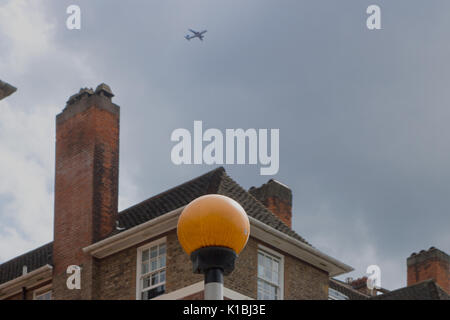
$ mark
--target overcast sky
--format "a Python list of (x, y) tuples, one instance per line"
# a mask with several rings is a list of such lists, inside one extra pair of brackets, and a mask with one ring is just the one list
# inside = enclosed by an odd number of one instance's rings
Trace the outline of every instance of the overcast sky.
[[(406, 258), (413, 252), (433, 246), (450, 253), (450, 1), (370, 1), (226, 0), (78, 1), (0, 0), (0, 79), (19, 88), (15, 94), (0, 102), (0, 263), (52, 240), (53, 218), (55, 115), (62, 111), (68, 98), (82, 87), (94, 87), (103, 82), (109, 84), (116, 96), (112, 100), (121, 107), (119, 208), (122, 209), (215, 168), (207, 165), (174, 165), (170, 159), (172, 131), (178, 128), (193, 130), (193, 120), (202, 120), (204, 128), (232, 129), (237, 128), (280, 128), (280, 170), (276, 176), (261, 176), (257, 165), (225, 165), (228, 174), (244, 187), (259, 186), (272, 177), (288, 185), (293, 189), (293, 228), (317, 248), (354, 267), (355, 271), (344, 276), (362, 277), (370, 264), (380, 265), (383, 286), (392, 289), (406, 285)], [(366, 9), (371, 3), (381, 6), (382, 30), (370, 31), (366, 28)], [(65, 24), (69, 4), (81, 6), (81, 30), (68, 30)], [(204, 41), (182, 39), (188, 28), (207, 29)]]

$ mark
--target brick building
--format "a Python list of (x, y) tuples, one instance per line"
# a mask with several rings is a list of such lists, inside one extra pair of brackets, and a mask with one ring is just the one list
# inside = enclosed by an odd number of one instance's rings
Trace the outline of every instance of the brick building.
[(346, 282), (335, 279), (331, 279), (329, 284), (330, 296), (336, 299), (361, 300), (367, 299), (376, 300), (450, 300), (450, 256), (444, 252), (432, 246), (429, 250), (422, 250), (418, 253), (413, 253), (407, 260), (407, 286), (391, 291), (381, 288), (370, 290), (367, 286), (367, 277), (363, 277), (355, 280), (349, 278)]
[[(56, 118), (56, 138), (54, 222), (54, 241), (0, 265), (0, 299), (202, 299), (204, 286), (202, 276), (193, 274), (191, 262), (178, 243), (176, 232), (177, 219), (184, 207), (191, 201), (204, 194), (221, 194), (233, 198), (241, 204), (249, 216), (251, 227), (250, 237), (247, 246), (239, 255), (234, 272), (224, 279), (224, 294), (226, 299), (328, 299), (329, 278), (349, 272), (352, 268), (316, 249), (292, 229), (292, 193), (288, 187), (272, 179), (260, 187), (245, 190), (227, 174), (223, 168), (218, 168), (150, 198), (118, 213), (119, 128), (120, 108), (112, 102), (113, 93), (107, 85), (101, 84), (95, 90), (85, 89), (70, 97), (64, 109)], [(72, 265), (81, 267), (81, 288), (70, 290), (67, 285), (68, 276), (67, 268)]]

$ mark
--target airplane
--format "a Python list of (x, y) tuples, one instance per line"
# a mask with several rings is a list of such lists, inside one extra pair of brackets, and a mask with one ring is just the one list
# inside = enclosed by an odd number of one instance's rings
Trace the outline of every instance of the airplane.
[(189, 36), (191, 35), (186, 35), (185, 38), (186, 40), (190, 40), (194, 38), (199, 38), (202, 42), (204, 37), (203, 34), (207, 32), (207, 30), (206, 30), (199, 32), (195, 31), (191, 29), (187, 29), (195, 35)]

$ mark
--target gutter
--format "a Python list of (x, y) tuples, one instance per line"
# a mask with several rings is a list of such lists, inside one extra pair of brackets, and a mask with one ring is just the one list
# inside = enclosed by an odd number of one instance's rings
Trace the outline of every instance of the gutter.
[[(102, 258), (107, 255), (101, 255), (100, 250), (111, 248), (115, 245), (120, 243), (128, 238), (142, 238), (142, 242), (147, 239), (144, 235), (149, 235), (148, 228), (155, 228), (164, 223), (166, 224), (172, 220), (177, 219), (179, 214), (181, 213), (185, 206), (184, 206), (157, 217), (150, 220), (146, 222), (133, 227), (120, 233), (113, 236), (107, 238), (83, 248), (83, 252), (88, 253), (98, 258)], [(158, 236), (158, 233), (155, 233), (154, 236)]]
[[(300, 241), (250, 216), (249, 217), (251, 228), (250, 235), (276, 247), (280, 250), (290, 254), (318, 268), (327, 271), (332, 276), (340, 275), (354, 270), (353, 268), (307, 244)], [(83, 252), (87, 253), (97, 258), (103, 258), (171, 230), (176, 229), (178, 218), (185, 206), (184, 206), (162, 215), (110, 237), (83, 248)], [(269, 239), (271, 235), (272, 239)]]
[[(51, 279), (53, 267), (48, 264), (43, 266), (30, 272), (19, 277), (13, 279), (0, 285), (0, 297), (5, 296), (3, 295), (9, 296), (21, 292), (23, 292), (23, 288), (26, 288), (33, 280), (37, 280), (30, 285), (34, 285), (45, 280)], [(40, 276), (44, 278), (41, 279), (37, 278)]]
[(292, 244), (297, 247), (299, 247), (314, 256), (321, 260), (325, 260), (333, 265), (337, 268), (342, 272), (334, 274), (330, 274), (330, 276), (334, 276), (346, 273), (355, 270), (350, 266), (322, 252), (317, 249), (298, 240), (258, 220), (254, 218), (249, 216), (249, 219), (252, 224), (267, 232)]

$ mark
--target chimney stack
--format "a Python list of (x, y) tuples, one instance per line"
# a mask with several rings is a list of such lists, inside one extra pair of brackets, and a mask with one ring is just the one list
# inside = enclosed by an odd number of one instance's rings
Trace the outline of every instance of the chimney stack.
[(292, 228), (292, 193), (290, 188), (283, 184), (273, 179), (271, 179), (265, 184), (257, 188), (252, 186), (249, 190), (250, 195), (251, 194), (278, 217), (281, 221), (285, 223), (288, 227)]
[[(55, 178), (54, 227), (53, 260), (54, 268), (53, 287), (55, 299), (95, 299), (96, 262), (93, 258), (82, 251), (83, 248), (108, 236), (114, 229), (118, 211), (118, 176), (119, 154), (119, 130), (120, 108), (111, 101), (113, 94), (107, 85), (101, 84), (95, 90), (84, 88), (78, 93), (70, 97), (65, 108), (56, 118), (56, 155)], [(68, 290), (66, 283), (67, 277), (66, 270), (69, 265), (76, 265), (81, 267), (81, 290)]]
[(450, 256), (444, 252), (434, 247), (430, 247), (428, 251), (422, 250), (418, 253), (412, 253), (410, 257), (407, 260), (407, 285), (410, 286), (414, 284), (425, 280), (432, 279), (445, 291), (450, 294)]

